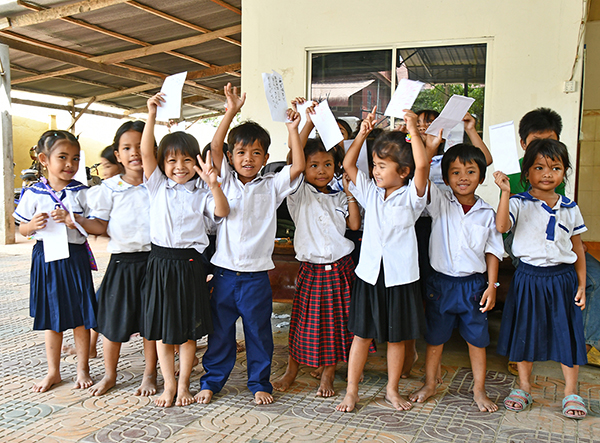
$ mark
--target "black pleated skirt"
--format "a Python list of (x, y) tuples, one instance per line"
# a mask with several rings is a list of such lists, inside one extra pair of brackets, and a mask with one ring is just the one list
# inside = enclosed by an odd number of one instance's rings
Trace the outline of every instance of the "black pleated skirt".
[(97, 317), (98, 325), (96, 331), (102, 334), (109, 340), (115, 342), (127, 342), (132, 334), (142, 332), (144, 315), (142, 309), (144, 284), (145, 286), (147, 264), (149, 252), (112, 254), (102, 282), (96, 294), (98, 302), (98, 313)]
[(161, 340), (167, 344), (182, 344), (189, 340), (196, 340), (213, 332), (209, 293), (206, 281), (206, 275), (202, 257), (194, 248), (186, 249), (165, 248), (153, 244), (148, 261), (143, 309), (144, 313), (144, 322), (142, 330), (142, 336), (150, 340)]
[(376, 285), (371, 285), (357, 277), (354, 284), (351, 297), (348, 328), (354, 334), (362, 338), (372, 338), (379, 342), (399, 342), (423, 337), (426, 325), (419, 281), (387, 288), (385, 286), (383, 265), (382, 264)]

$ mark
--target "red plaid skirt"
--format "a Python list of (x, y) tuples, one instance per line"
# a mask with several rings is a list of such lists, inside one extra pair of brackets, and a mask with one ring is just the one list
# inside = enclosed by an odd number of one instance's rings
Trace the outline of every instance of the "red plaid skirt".
[(290, 324), (289, 341), (289, 352), (291, 357), (299, 363), (314, 367), (335, 364), (339, 361), (347, 361), (348, 355), (353, 337), (347, 328), (351, 289), (355, 278), (353, 262), (349, 255), (332, 264), (314, 264), (302, 262), (298, 274)]

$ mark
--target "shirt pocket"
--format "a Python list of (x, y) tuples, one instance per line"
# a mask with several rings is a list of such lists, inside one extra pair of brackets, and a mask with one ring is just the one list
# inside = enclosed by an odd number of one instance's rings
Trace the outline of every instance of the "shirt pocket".
[(475, 224), (464, 223), (462, 226), (464, 242), (463, 246), (467, 249), (475, 251), (485, 251), (485, 247), (488, 238), (490, 234), (490, 229), (487, 227)]
[(395, 206), (388, 209), (387, 214), (390, 219), (382, 221), (385, 223), (390, 221), (394, 228), (401, 229), (405, 229), (409, 227), (414, 226), (415, 221), (412, 210), (411, 208), (404, 206)]
[(274, 205), (272, 201), (273, 197), (270, 193), (254, 193), (249, 196), (246, 200), (245, 209), (247, 210), (249, 209), (248, 213), (251, 213), (255, 219), (265, 220), (269, 220), (273, 217), (274, 211)]

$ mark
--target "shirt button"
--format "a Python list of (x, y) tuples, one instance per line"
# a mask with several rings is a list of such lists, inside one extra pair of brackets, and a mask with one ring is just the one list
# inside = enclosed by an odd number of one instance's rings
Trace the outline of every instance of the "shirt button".
[(240, 272), (236, 272), (236, 276), (240, 276), (242, 274)]

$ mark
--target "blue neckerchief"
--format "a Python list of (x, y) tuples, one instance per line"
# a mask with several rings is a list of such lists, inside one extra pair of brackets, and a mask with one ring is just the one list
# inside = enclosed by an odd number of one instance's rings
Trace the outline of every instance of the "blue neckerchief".
[[(544, 210), (550, 214), (549, 220), (546, 229), (546, 239), (550, 241), (555, 241), (556, 215), (556, 210), (552, 209), (545, 201), (541, 201), (541, 206)], [(564, 196), (559, 195), (560, 207), (571, 208), (576, 207), (576, 203)], [(519, 198), (524, 200), (535, 201), (540, 201), (540, 200), (534, 197), (527, 191), (525, 192), (513, 195), (511, 198)]]

